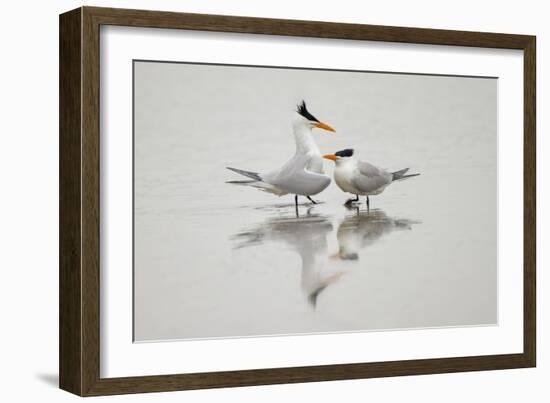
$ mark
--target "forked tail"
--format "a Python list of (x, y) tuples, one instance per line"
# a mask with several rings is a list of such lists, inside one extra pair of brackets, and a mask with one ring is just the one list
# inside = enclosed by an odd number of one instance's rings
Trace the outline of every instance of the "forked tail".
[(406, 175), (407, 171), (408, 173), (409, 168), (406, 168), (401, 170), (393, 172), (392, 173), (392, 180), (395, 181), (401, 180), (413, 177), (420, 175), (419, 173), (412, 174)]
[[(257, 181), (261, 182), (262, 180), (261, 176), (257, 173), (255, 172), (247, 171), (230, 167), (226, 167), (227, 169), (239, 174), (247, 177), (253, 179), (253, 181), (248, 181), (250, 182)], [(239, 181), (237, 182), (241, 182), (243, 181)]]
[(227, 181), (226, 183), (238, 185), (249, 186), (256, 188), (265, 192), (271, 193), (276, 195), (281, 196), (288, 193), (268, 183), (264, 182), (260, 174), (255, 172), (238, 169), (230, 167), (227, 167), (227, 169), (251, 179), (245, 180), (239, 180)]

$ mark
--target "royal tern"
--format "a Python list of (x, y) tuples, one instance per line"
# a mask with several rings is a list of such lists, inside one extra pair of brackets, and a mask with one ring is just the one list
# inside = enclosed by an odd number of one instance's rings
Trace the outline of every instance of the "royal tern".
[(320, 128), (332, 132), (336, 131), (327, 124), (320, 121), (309, 112), (304, 101), (298, 106), (292, 121), (293, 131), (296, 147), (295, 155), (279, 169), (265, 173), (261, 173), (226, 167), (230, 170), (249, 178), (248, 180), (230, 181), (226, 183), (251, 186), (266, 192), (280, 196), (288, 194), (294, 194), (296, 208), (298, 204), (298, 196), (306, 196), (312, 203), (316, 203), (310, 196), (318, 194), (330, 184), (331, 178), (324, 173), (322, 156), (312, 134), (312, 128)]
[(335, 162), (334, 177), (336, 183), (341, 190), (355, 195), (356, 199), (350, 199), (345, 203), (348, 204), (359, 201), (359, 195), (366, 196), (367, 207), (370, 207), (369, 195), (379, 195), (387, 186), (393, 182), (420, 175), (418, 173), (406, 175), (408, 168), (393, 172), (386, 171), (367, 162), (357, 160), (353, 157), (354, 153), (354, 149), (346, 149), (337, 152), (334, 154), (324, 155), (323, 158), (331, 160)]

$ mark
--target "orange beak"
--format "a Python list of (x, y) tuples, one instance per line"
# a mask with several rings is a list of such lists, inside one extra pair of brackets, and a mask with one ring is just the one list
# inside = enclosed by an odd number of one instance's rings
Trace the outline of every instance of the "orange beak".
[(318, 122), (315, 126), (315, 127), (323, 129), (331, 132), (335, 132), (336, 130), (327, 124), (326, 124), (322, 122)]
[(329, 155), (324, 155), (323, 158), (328, 159), (334, 161), (336, 161), (338, 157), (336, 155), (332, 154), (327, 154)]

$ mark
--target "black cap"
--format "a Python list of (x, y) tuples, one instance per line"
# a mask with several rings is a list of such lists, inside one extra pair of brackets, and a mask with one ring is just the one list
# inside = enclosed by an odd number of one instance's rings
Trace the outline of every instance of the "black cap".
[(353, 156), (354, 152), (354, 150), (352, 149), (343, 149), (345, 150), (341, 150), (335, 153), (336, 156), (343, 157), (349, 157)]

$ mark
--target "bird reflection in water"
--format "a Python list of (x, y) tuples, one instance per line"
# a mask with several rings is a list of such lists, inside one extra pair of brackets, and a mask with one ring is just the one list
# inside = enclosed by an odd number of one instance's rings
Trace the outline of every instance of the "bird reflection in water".
[(334, 259), (349, 260), (359, 260), (359, 250), (370, 246), (379, 241), (383, 236), (395, 231), (404, 230), (411, 230), (413, 225), (419, 222), (406, 219), (388, 217), (383, 210), (377, 209), (362, 211), (357, 208), (349, 207), (348, 209), (355, 213), (346, 217), (340, 224), (337, 231), (337, 237), (339, 248), (338, 253), (330, 257)]
[(311, 306), (316, 307), (318, 299), (321, 293), (336, 282), (344, 275), (356, 266), (347, 264), (335, 264), (336, 260), (340, 261), (353, 262), (359, 260), (359, 250), (376, 242), (384, 235), (396, 230), (412, 229), (413, 221), (388, 217), (382, 210), (373, 210), (362, 212), (354, 209), (354, 214), (348, 216), (339, 224), (336, 234), (339, 247), (338, 252), (330, 257), (327, 236), (335, 230), (329, 217), (315, 214), (311, 207), (305, 216), (297, 218), (292, 216), (278, 216), (237, 234), (232, 237), (236, 244), (236, 249), (263, 244), (269, 242), (277, 242), (285, 244), (286, 248), (295, 252), (300, 256), (301, 264), (301, 288)]
[(287, 249), (292, 250), (300, 256), (301, 262), (301, 287), (311, 305), (315, 306), (319, 295), (324, 289), (339, 278), (344, 273), (336, 267), (333, 271), (328, 264), (328, 248), (327, 235), (333, 231), (333, 226), (327, 217), (315, 214), (311, 207), (305, 216), (298, 218), (291, 216), (280, 216), (268, 220), (246, 231), (240, 232), (231, 238), (237, 242), (236, 248), (240, 248), (262, 244), (266, 242), (277, 242), (284, 243)]

